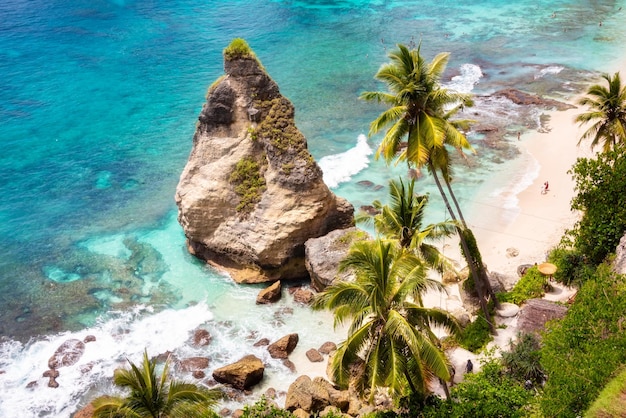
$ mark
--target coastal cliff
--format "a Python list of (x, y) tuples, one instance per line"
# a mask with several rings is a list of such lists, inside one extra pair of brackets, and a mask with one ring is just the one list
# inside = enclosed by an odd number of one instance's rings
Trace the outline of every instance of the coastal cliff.
[(308, 151), (306, 139), (295, 125), (293, 104), (280, 94), (278, 87), (243, 40), (237, 38), (224, 52), (225, 74), (210, 86), (193, 139), (193, 147), (177, 187), (175, 199), (179, 209), (178, 220), (184, 230), (191, 253), (230, 273), (237, 282), (251, 283), (308, 277), (304, 260), (306, 240), (354, 225), (353, 206), (344, 199), (334, 195), (323, 182), (321, 170)]

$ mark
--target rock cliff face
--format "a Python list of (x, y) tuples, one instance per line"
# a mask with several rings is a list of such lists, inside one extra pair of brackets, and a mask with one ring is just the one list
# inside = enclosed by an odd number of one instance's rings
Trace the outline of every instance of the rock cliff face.
[(335, 196), (323, 182), (321, 170), (308, 152), (306, 139), (294, 124), (294, 106), (284, 97), (251, 51), (247, 49), (233, 54), (225, 50), (225, 74), (209, 88), (193, 140), (193, 148), (177, 188), (175, 199), (179, 209), (179, 221), (185, 231), (190, 252), (228, 271), (236, 281), (248, 283), (307, 277), (304, 261), (304, 244), (307, 239), (321, 236), (333, 230), (353, 226), (353, 206), (344, 199)]

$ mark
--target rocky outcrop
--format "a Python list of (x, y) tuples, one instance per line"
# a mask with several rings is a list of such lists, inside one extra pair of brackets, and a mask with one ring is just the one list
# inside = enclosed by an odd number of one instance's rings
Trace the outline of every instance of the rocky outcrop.
[(330, 404), (329, 395), (328, 391), (324, 385), (318, 383), (314, 383), (309, 376), (304, 375), (297, 378), (295, 382), (291, 384), (288, 390), (285, 402), (285, 409), (291, 411), (301, 409), (310, 413), (314, 413), (320, 411)]
[(546, 323), (551, 320), (563, 318), (567, 312), (567, 306), (544, 299), (531, 299), (526, 301), (519, 314), (518, 323), (519, 330), (523, 333), (535, 333), (538, 337), (540, 332), (544, 329)]
[(519, 105), (532, 105), (550, 108), (554, 108), (561, 111), (571, 109), (576, 107), (570, 104), (556, 100), (543, 98), (539, 96), (531, 94), (512, 88), (500, 90), (492, 94), (492, 97), (504, 97)]
[(294, 124), (294, 106), (280, 94), (278, 87), (245, 43), (239, 49), (230, 47), (225, 50), (225, 75), (209, 88), (193, 140), (193, 147), (177, 188), (175, 198), (179, 211), (178, 219), (185, 232), (190, 252), (229, 272), (240, 284), (308, 277), (304, 262), (305, 243), (308, 239), (324, 235), (333, 230), (354, 225), (352, 204), (334, 195), (322, 181), (322, 172), (308, 151), (306, 139)]
[(615, 272), (619, 274), (626, 274), (626, 234), (620, 240), (618, 245), (616, 249), (615, 256), (612, 267)]
[(332, 284), (336, 280), (350, 280), (353, 276), (351, 272), (338, 273), (339, 264), (345, 257), (352, 243), (361, 240), (369, 239), (369, 234), (354, 227), (345, 229), (333, 231), (323, 236), (307, 240), (305, 244), (305, 264), (310, 276), (312, 288), (319, 292), (323, 291), (326, 287)]
[(234, 363), (215, 370), (212, 375), (217, 382), (227, 384), (239, 390), (245, 390), (257, 384), (262, 380), (264, 373), (264, 364), (260, 359), (253, 355), (248, 355)]

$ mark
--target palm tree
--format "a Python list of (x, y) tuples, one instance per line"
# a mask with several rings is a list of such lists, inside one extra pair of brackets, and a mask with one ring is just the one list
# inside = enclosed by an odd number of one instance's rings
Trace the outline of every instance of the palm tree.
[[(428, 288), (442, 289), (441, 283), (426, 278), (424, 265), (415, 255), (404, 250), (393, 242), (379, 239), (373, 241), (362, 241), (354, 244), (340, 266), (340, 272), (351, 268), (357, 278), (352, 282), (338, 282), (325, 289), (314, 301), (314, 309), (334, 309), (335, 326), (351, 320), (347, 339), (340, 344), (331, 362), (332, 377), (339, 386), (346, 387), (352, 383), (361, 391), (368, 390), (370, 402), (379, 387), (387, 388), (392, 395), (403, 394), (409, 389), (416, 394), (429, 392), (428, 382), (435, 376), (444, 380), (450, 380), (448, 364), (445, 355), (433, 341), (431, 326), (440, 326), (452, 334), (458, 331), (458, 324), (446, 311), (422, 307), (422, 296)], [(356, 365), (363, 367), (356, 377), (351, 376)]]
[(119, 369), (114, 372), (114, 384), (131, 391), (127, 397), (119, 397), (103, 396), (93, 401), (94, 409), (94, 416), (100, 418), (184, 418), (212, 418), (217, 416), (211, 409), (217, 402), (221, 394), (218, 390), (211, 390), (192, 384), (173, 380), (169, 380), (169, 358), (166, 362), (159, 378), (157, 378), (156, 367), (156, 359), (150, 360), (144, 350), (143, 363), (140, 368), (129, 360), (130, 370), (124, 369)]
[[(467, 139), (459, 129), (465, 127), (469, 121), (452, 121), (451, 117), (465, 106), (472, 106), (470, 95), (455, 92), (442, 88), (439, 82), (449, 59), (449, 53), (440, 53), (428, 64), (420, 54), (420, 47), (410, 50), (402, 44), (398, 44), (398, 49), (390, 53), (391, 62), (382, 66), (374, 77), (386, 83), (390, 92), (365, 92), (360, 95), (362, 99), (387, 104), (389, 108), (381, 113), (370, 125), (370, 136), (388, 128), (376, 154), (377, 159), (382, 155), (389, 164), (395, 158), (419, 169), (427, 166), (433, 177), (450, 215), (455, 222), (460, 217), (462, 221), (458, 230), (462, 250), (475, 282), (481, 307), (490, 324), (492, 332), (495, 333), (495, 326), (491, 323), (486, 301), (487, 293), (491, 295), (493, 302), (497, 303), (488, 281), (477, 247), (470, 248), (466, 239), (473, 236), (465, 224), (462, 213), (450, 186), (450, 162), (446, 145), (458, 150), (473, 150)], [(438, 176), (438, 170), (441, 174), (456, 205), (458, 216), (452, 208)], [(406, 147), (401, 146), (406, 137)]]
[(389, 239), (397, 240), (402, 248), (413, 250), (418, 257), (424, 260), (428, 266), (440, 272), (453, 269), (449, 260), (433, 245), (429, 243), (450, 236), (455, 231), (456, 223), (449, 221), (440, 222), (423, 227), (425, 212), (429, 197), (425, 195), (418, 195), (414, 193), (415, 179), (411, 179), (407, 186), (400, 177), (399, 179), (389, 181), (389, 204), (384, 205), (378, 200), (371, 203), (378, 213), (374, 215), (361, 214), (356, 217), (357, 222), (372, 224), (377, 232)]
[(619, 73), (617, 71), (612, 77), (608, 74), (603, 74), (602, 78), (608, 82), (608, 88), (602, 85), (594, 85), (589, 88), (586, 94), (592, 97), (584, 97), (579, 100), (578, 104), (584, 106), (589, 106), (591, 110), (576, 116), (575, 121), (582, 125), (588, 123), (593, 123), (583, 135), (578, 142), (579, 146), (584, 139), (593, 138), (591, 145), (592, 150), (597, 145), (601, 144), (604, 152), (609, 151), (619, 144), (626, 143), (626, 86), (622, 86)]

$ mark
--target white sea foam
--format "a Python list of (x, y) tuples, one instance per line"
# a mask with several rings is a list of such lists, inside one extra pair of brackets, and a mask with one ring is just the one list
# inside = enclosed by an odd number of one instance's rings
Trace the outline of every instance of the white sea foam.
[[(111, 378), (116, 367), (124, 366), (127, 358), (135, 362), (140, 362), (144, 348), (152, 355), (176, 350), (185, 345), (194, 329), (213, 318), (206, 304), (200, 304), (180, 310), (167, 310), (154, 314), (150, 314), (150, 308), (140, 307), (130, 312), (125, 312), (94, 327), (73, 333), (63, 333), (49, 336), (45, 339), (23, 345), (13, 341), (3, 342), (0, 346), (0, 386), (2, 394), (0, 398), (0, 416), (25, 418), (46, 416), (53, 417), (67, 417), (77, 409), (87, 388), (99, 385)], [(85, 353), (76, 364), (59, 368), (58, 388), (47, 387), (48, 378), (42, 377), (42, 373), (48, 369), (48, 360), (59, 346), (68, 339), (77, 339), (82, 340), (88, 335), (96, 336), (96, 341), (85, 344)], [(31, 382), (36, 382), (36, 386), (31, 389), (25, 387)]]
[(443, 86), (449, 89), (461, 93), (470, 93), (478, 82), (482, 78), (483, 74), (480, 67), (474, 64), (467, 63), (460, 66), (460, 74), (453, 77), (450, 82)]
[(494, 190), (490, 195), (491, 198), (496, 198), (500, 205), (505, 210), (506, 222), (512, 222), (519, 212), (519, 200), (518, 195), (532, 184), (539, 174), (540, 166), (537, 160), (531, 154), (526, 153), (520, 164), (526, 167), (526, 169), (514, 171), (513, 177), (509, 179), (505, 185)]
[(538, 74), (537, 73), (534, 77), (535, 80), (543, 77), (550, 74), (557, 74), (561, 72), (564, 68), (564, 67), (554, 65), (556, 66), (549, 66), (541, 69)]
[(374, 152), (367, 142), (366, 135), (359, 134), (356, 146), (340, 154), (329, 155), (321, 158), (318, 164), (322, 170), (324, 181), (328, 187), (335, 188), (341, 183), (348, 181), (356, 174), (368, 167), (370, 160), (369, 156)]

